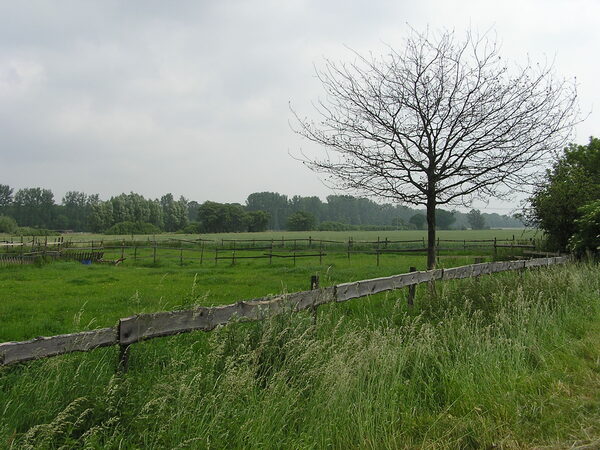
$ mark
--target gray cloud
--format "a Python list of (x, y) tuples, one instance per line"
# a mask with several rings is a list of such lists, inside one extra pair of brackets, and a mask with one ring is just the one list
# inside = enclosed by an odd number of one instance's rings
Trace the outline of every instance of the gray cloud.
[[(295, 0), (290, 2), (241, 0), (217, 2), (110, 1), (0, 2), (0, 182), (14, 187), (41, 186), (52, 188), (59, 199), (68, 190), (80, 190), (106, 197), (131, 190), (153, 197), (169, 192), (196, 200), (243, 201), (250, 192), (264, 190), (324, 196), (330, 193), (314, 175), (289, 156), (288, 152), (319, 151), (298, 138), (288, 127), (290, 99), (302, 114), (311, 114), (310, 103), (321, 94), (312, 67), (326, 57), (341, 59), (352, 57), (345, 45), (360, 51), (383, 51), (386, 45), (400, 45), (410, 23), (417, 28), (446, 26), (460, 31), (470, 26), (484, 31), (494, 26), (508, 58), (523, 59), (529, 52), (533, 58), (556, 57), (556, 68), (568, 78), (577, 74), (584, 111), (599, 103), (595, 87), (599, 69), (594, 57), (599, 34), (593, 20), (600, 10), (594, 1), (507, 2), (492, 5), (485, 2), (406, 1), (324, 2)], [(594, 133), (594, 114), (577, 129), (579, 143)]]

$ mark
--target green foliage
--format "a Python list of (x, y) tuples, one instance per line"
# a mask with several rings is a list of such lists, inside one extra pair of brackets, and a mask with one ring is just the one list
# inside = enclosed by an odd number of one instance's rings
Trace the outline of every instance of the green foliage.
[(207, 233), (235, 232), (246, 231), (248, 226), (248, 219), (244, 208), (238, 204), (223, 204), (211, 201), (207, 201), (198, 208), (198, 217), (201, 227), (202, 232)]
[(452, 224), (456, 221), (456, 216), (455, 218), (454, 212), (447, 211), (442, 209), (436, 209), (435, 212), (436, 228), (443, 230), (447, 230), (451, 228)]
[(23, 236), (56, 236), (61, 234), (55, 231), (43, 228), (26, 227), (18, 227), (13, 234)]
[(13, 212), (13, 216), (19, 224), (23, 226), (46, 227), (52, 226), (52, 222), (54, 210), (54, 197), (52, 192), (48, 189), (36, 188), (26, 188), (18, 190), (14, 196), (12, 207)]
[(424, 229), (426, 224), (427, 220), (424, 214), (419, 213), (414, 215), (409, 219), (409, 223), (415, 226), (416, 229), (420, 230)]
[(11, 217), (0, 215), (0, 233), (3, 233), (12, 234), (17, 230), (18, 226), (16, 221)]
[(595, 201), (583, 206), (578, 210), (579, 218), (575, 220), (576, 231), (569, 241), (569, 248), (576, 254), (581, 255), (588, 251), (592, 253), (598, 253), (600, 249), (600, 200)]
[(247, 227), (249, 232), (261, 232), (266, 231), (270, 220), (270, 214), (266, 212), (261, 210), (251, 211), (247, 213)]
[(355, 229), (355, 227), (351, 226), (351, 225), (339, 222), (331, 221), (323, 221), (325, 222), (321, 222), (318, 226), (318, 230), (323, 231), (347, 231)]
[(600, 198), (600, 139), (591, 137), (588, 145), (578, 145), (572, 144), (565, 149), (563, 155), (547, 174), (547, 178), (545, 182), (530, 199), (531, 209), (528, 217), (530, 221), (546, 232), (550, 249), (567, 250), (570, 238), (578, 231), (576, 222), (581, 216), (582, 212), (581, 207)]
[(486, 228), (485, 218), (483, 216), (480, 210), (475, 209), (471, 209), (467, 216), (468, 221), (470, 225), (472, 230), (481, 230)]
[(287, 229), (290, 231), (309, 231), (314, 229), (316, 221), (315, 217), (310, 213), (303, 211), (297, 211), (288, 217), (287, 222)]
[(2, 184), (0, 184), (0, 211), (3, 209), (9, 207), (13, 199), (13, 190), (10, 186)]
[(124, 221), (113, 225), (104, 232), (104, 234), (111, 235), (147, 234), (158, 234), (162, 231), (155, 226), (149, 223), (139, 222)]
[(198, 222), (190, 222), (189, 224), (185, 226), (182, 230), (177, 231), (178, 234), (198, 234), (202, 233), (202, 228), (200, 223)]

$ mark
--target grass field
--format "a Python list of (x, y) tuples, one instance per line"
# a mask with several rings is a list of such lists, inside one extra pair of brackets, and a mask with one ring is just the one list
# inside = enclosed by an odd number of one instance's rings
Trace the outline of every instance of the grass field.
[[(288, 239), (301, 239), (311, 236), (315, 239), (321, 239), (347, 241), (348, 239), (374, 241), (379, 237), (384, 240), (387, 236), (390, 240), (410, 240), (426, 238), (428, 233), (424, 230), (399, 230), (397, 231), (329, 231), (292, 232), (284, 231), (271, 231), (255, 233), (227, 233), (194, 235), (184, 234), (164, 233), (153, 236), (143, 235), (133, 236), (137, 240), (143, 240), (150, 239), (165, 240), (173, 238), (186, 239), (195, 239), (199, 238), (217, 241), (224, 239), (279, 239), (283, 238)], [(541, 237), (539, 231), (532, 229), (493, 229), (489, 230), (438, 230), (437, 235), (442, 239), (492, 239), (496, 238), (501, 239), (525, 239), (536, 237)], [(109, 235), (86, 233), (72, 233), (64, 235), (66, 240), (70, 239), (79, 241), (124, 240), (129, 240), (133, 237), (129, 235), (113, 236)], [(21, 236), (13, 236), (0, 233), (0, 240), (18, 240)]]
[(209, 333), (198, 333), (154, 340), (133, 346), (128, 374), (115, 375), (116, 348), (101, 349), (0, 369), (0, 446), (19, 448), (217, 448), (229, 447), (274, 448), (354, 447), (387, 448), (410, 447), (445, 448), (569, 446), (577, 442), (598, 443), (600, 414), (600, 275), (598, 266), (573, 265), (439, 284), (437, 299), (432, 299), (426, 289), (419, 289), (414, 310), (406, 309), (404, 291), (321, 308), (316, 327), (308, 314), (287, 315), (264, 323), (238, 324)]
[[(235, 265), (225, 260), (215, 265), (212, 253), (207, 252), (204, 262), (200, 264), (197, 252), (184, 255), (184, 265), (180, 266), (180, 253), (177, 249), (160, 251), (155, 265), (150, 249), (140, 249), (137, 253), (139, 260), (133, 261), (131, 248), (126, 251), (127, 260), (119, 266), (95, 265), (88, 266), (73, 262), (58, 262), (42, 266), (8, 266), (0, 269), (0, 342), (66, 333), (114, 325), (118, 319), (137, 313), (176, 309), (194, 304), (209, 306), (269, 295), (308, 289), (311, 275), (319, 274), (322, 286), (407, 272), (412, 265), (421, 271), (427, 267), (425, 254), (405, 255), (390, 255), (354, 254), (348, 259), (343, 247), (326, 249), (327, 254), (322, 261), (317, 257), (298, 259), (295, 265), (291, 259), (274, 259), (271, 265), (267, 259), (251, 260), (238, 260)], [(450, 267), (473, 263), (473, 254), (491, 259), (492, 251), (488, 248), (441, 252), (440, 267)], [(487, 230), (479, 232), (448, 232), (446, 239), (468, 239), (511, 238), (515, 230)], [(284, 233), (285, 239), (304, 238), (312, 234), (314, 239), (343, 240), (349, 237), (347, 233), (329, 232), (316, 235), (312, 233)], [(419, 238), (421, 232), (401, 232), (385, 236), (391, 240)], [(375, 232), (364, 232), (355, 239), (365, 240), (377, 239)], [(214, 239), (244, 238), (240, 233), (229, 235), (209, 235)], [(120, 249), (105, 252), (105, 259), (117, 259), (120, 255)], [(84, 241), (100, 240), (97, 235), (78, 235), (77, 239)], [(275, 236), (269, 233), (249, 234), (255, 239), (268, 239)], [(162, 239), (178, 238), (182, 235), (161, 235)]]
[[(128, 374), (115, 374), (117, 348), (108, 348), (0, 368), (0, 448), (316, 448), (400, 448), (405, 447), (448, 448), (568, 446), (585, 443), (600, 446), (600, 267), (582, 264), (439, 283), (434, 298), (425, 285), (418, 288), (414, 309), (406, 308), (406, 289), (320, 308), (316, 327), (309, 314), (285, 315), (263, 323), (236, 324), (208, 333), (194, 333), (134, 344)], [(224, 303), (270, 294), (307, 289), (311, 275), (318, 273), (323, 285), (406, 272), (409, 266), (425, 267), (425, 255), (382, 255), (378, 267), (373, 256), (330, 252), (320, 266), (317, 259), (300, 260), (294, 267), (290, 260), (243, 260), (235, 264), (186, 262), (181, 267), (175, 259), (110, 266), (60, 262), (39, 266), (0, 267), (0, 342), (115, 325), (118, 318), (136, 313)], [(440, 262), (447, 267), (473, 263), (473, 256), (457, 251), (442, 256)]]

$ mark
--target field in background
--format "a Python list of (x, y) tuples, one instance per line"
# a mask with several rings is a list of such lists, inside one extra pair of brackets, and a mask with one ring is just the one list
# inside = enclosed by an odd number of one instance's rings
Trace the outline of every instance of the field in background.
[[(428, 233), (424, 230), (399, 230), (397, 231), (308, 231), (302, 232), (280, 231), (271, 231), (255, 233), (228, 233), (192, 235), (188, 234), (164, 233), (153, 236), (149, 235), (135, 235), (134, 240), (146, 240), (150, 241), (155, 239), (161, 241), (172, 239), (196, 239), (200, 238), (219, 242), (223, 239), (279, 239), (283, 238), (288, 239), (302, 239), (311, 236), (316, 239), (338, 240), (345, 241), (349, 239), (373, 241), (379, 237), (384, 240), (386, 236), (391, 240), (403, 240), (426, 239)], [(465, 239), (469, 240), (480, 239), (492, 239), (496, 237), (500, 239), (511, 239), (514, 235), (516, 239), (540, 238), (542, 233), (537, 230), (531, 229), (492, 229), (490, 230), (439, 230), (436, 235), (442, 239)], [(65, 240), (84, 241), (91, 241), (132, 240), (132, 235), (121, 235), (117, 236), (87, 233), (71, 233), (64, 235)], [(13, 240), (17, 241), (20, 237), (0, 233), (0, 240)]]
[[(287, 239), (325, 239), (343, 242), (351, 236), (357, 240), (389, 239), (416, 240), (423, 233), (402, 231), (395, 233), (362, 232), (357, 234), (343, 232), (267, 233), (202, 235), (212, 239), (201, 264), (199, 250), (180, 252), (177, 248), (160, 250), (155, 264), (150, 248), (135, 250), (136, 261), (131, 248), (106, 250), (104, 258), (117, 260), (123, 253), (127, 259), (118, 266), (96, 264), (84, 265), (77, 262), (56, 262), (39, 267), (18, 265), (0, 268), (0, 342), (73, 332), (114, 325), (118, 319), (137, 313), (179, 309), (195, 305), (210, 306), (281, 293), (308, 289), (311, 275), (320, 275), (322, 286), (407, 272), (412, 265), (421, 271), (427, 267), (425, 254), (347, 254), (344, 245), (327, 244), (324, 257), (291, 258), (237, 259), (234, 266), (230, 260), (214, 262), (214, 248), (220, 248), (227, 239), (269, 239), (277, 237)], [(441, 239), (505, 239), (529, 237), (531, 233), (520, 230), (485, 230), (440, 232)], [(439, 267), (451, 267), (473, 263), (475, 255), (490, 261), (494, 253), (489, 247), (440, 252)], [(78, 242), (107, 241), (119, 242), (112, 236), (78, 235), (65, 236), (66, 243), (71, 237)], [(169, 239), (195, 239), (199, 236), (157, 235), (164, 243)], [(232, 253), (226, 250), (219, 254), (229, 257)], [(261, 250), (244, 255), (262, 255)], [(508, 249), (499, 256), (507, 256), (512, 252)]]

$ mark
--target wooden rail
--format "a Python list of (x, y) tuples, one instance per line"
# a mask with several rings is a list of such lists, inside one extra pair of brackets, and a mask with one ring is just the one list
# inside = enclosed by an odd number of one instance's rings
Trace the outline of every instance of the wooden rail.
[(317, 306), (327, 303), (341, 302), (437, 280), (446, 280), (470, 278), (486, 274), (559, 264), (563, 264), (568, 260), (567, 256), (526, 260), (483, 263), (444, 269), (406, 273), (392, 276), (339, 284), (335, 286), (244, 301), (222, 306), (210, 307), (199, 307), (187, 310), (140, 314), (121, 319), (115, 327), (49, 337), (43, 337), (21, 342), (8, 342), (0, 344), (0, 365), (6, 365), (73, 352), (89, 351), (95, 348), (120, 344), (122, 356), (128, 354), (128, 346), (142, 340), (200, 330), (209, 331), (220, 325), (224, 325), (233, 321), (255, 321), (287, 311), (315, 310)]

